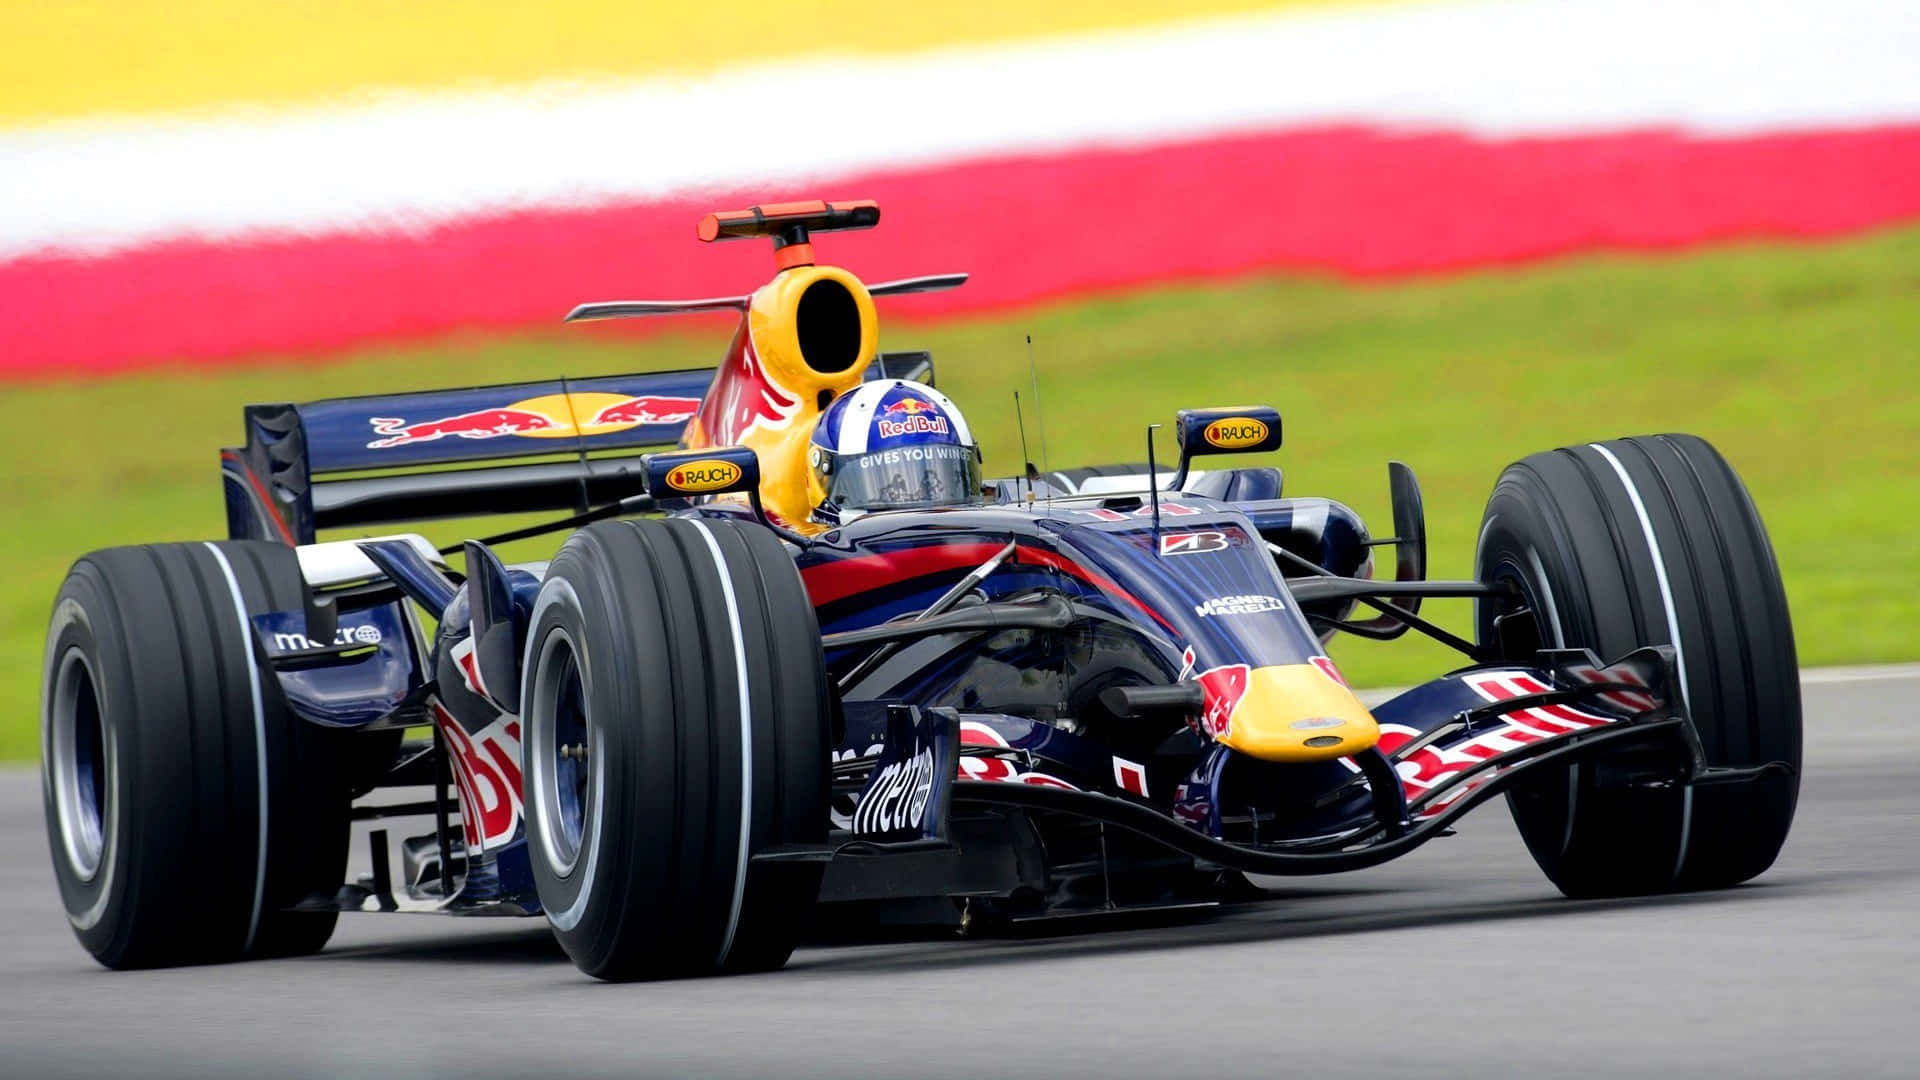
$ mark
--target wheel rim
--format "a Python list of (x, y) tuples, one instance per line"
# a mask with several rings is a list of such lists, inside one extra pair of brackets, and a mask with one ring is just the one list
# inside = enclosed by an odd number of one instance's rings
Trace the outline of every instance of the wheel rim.
[(548, 861), (558, 875), (568, 875), (577, 861), (593, 807), (589, 792), (592, 752), (585, 680), (572, 641), (564, 631), (555, 629), (546, 637), (534, 666), (529, 748), (535, 775), (535, 798), (539, 801), (540, 837)]
[[(1532, 662), (1538, 649), (1563, 647), (1556, 635), (1549, 632), (1549, 627), (1557, 624), (1557, 614), (1542, 607), (1543, 601), (1526, 572), (1510, 555), (1501, 558), (1487, 575), (1488, 584), (1507, 585), (1516, 589), (1521, 595), (1524, 613), (1509, 614), (1507, 618), (1517, 620), (1506, 632), (1511, 640), (1518, 640), (1528, 647), (1506, 651), (1505, 659), (1510, 662)], [(1496, 640), (1486, 644), (1502, 644)]]
[(105, 734), (100, 699), (91, 666), (79, 648), (70, 648), (60, 660), (51, 697), (50, 728), (50, 772), (57, 819), (67, 860), (81, 881), (90, 881), (98, 874), (106, 842), (108, 775)]
[[(1528, 549), (1528, 557), (1533, 566), (1532, 575), (1511, 555), (1501, 557), (1487, 575), (1489, 584), (1507, 584), (1519, 589), (1527, 613), (1522, 624), (1515, 628), (1537, 648), (1565, 648), (1564, 629), (1550, 592), (1545, 593), (1544, 570), (1540, 567), (1538, 553)], [(1576, 763), (1567, 766), (1558, 781), (1564, 791), (1564, 807), (1560, 821), (1558, 852), (1564, 854), (1572, 844), (1581, 787), (1581, 765)], [(1507, 800), (1518, 821), (1520, 792), (1509, 790)], [(1544, 787), (1557, 782), (1549, 775), (1534, 781)], [(1532, 658), (1508, 655), (1503, 658), (1509, 662)], [(1534, 587), (1538, 578), (1540, 589)]]

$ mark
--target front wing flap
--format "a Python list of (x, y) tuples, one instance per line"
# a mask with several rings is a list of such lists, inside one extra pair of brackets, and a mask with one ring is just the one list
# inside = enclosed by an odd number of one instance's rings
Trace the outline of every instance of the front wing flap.
[[(1598, 756), (1650, 749), (1648, 783), (1707, 782), (1697, 737), (1670, 688), (1675, 685), (1671, 649), (1651, 646), (1606, 666), (1586, 652), (1544, 653), (1538, 668), (1508, 665), (1462, 670), (1409, 691), (1375, 710), (1384, 734), (1379, 747), (1324, 767), (1336, 771), (1315, 779), (1305, 766), (1263, 771), (1234, 770), (1226, 747), (1211, 749), (1175, 793), (1171, 811), (1119, 794), (1051, 786), (960, 779), (954, 787), (954, 805), (1019, 807), (1082, 816), (1122, 827), (1220, 867), (1271, 875), (1317, 874), (1359, 869), (1393, 859), (1444, 833), (1463, 813), (1509, 787), (1531, 770), (1559, 768)], [(1295, 785), (1283, 805), (1312, 807), (1282, 830), (1274, 821), (1255, 840), (1228, 836), (1221, 809), (1256, 802), (1262, 793), (1246, 788), (1250, 778)], [(1325, 788), (1317, 798), (1296, 788), (1317, 783)]]

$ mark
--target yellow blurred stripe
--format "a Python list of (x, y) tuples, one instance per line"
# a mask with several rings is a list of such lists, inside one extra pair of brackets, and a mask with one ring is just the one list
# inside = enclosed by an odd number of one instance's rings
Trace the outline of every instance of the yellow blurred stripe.
[(507, 0), (329, 0), (105, 0), (6, 0), (0, 4), (0, 127), (93, 114), (153, 113), (230, 104), (324, 101), (372, 89), (458, 89), (555, 77), (696, 74), (739, 62), (834, 52), (873, 53), (1123, 28), (1193, 17), (1352, 3), (1356, 0), (970, 0), (964, 3), (916, 3), (911, 0), (742, 0), (713, 4), (557, 0), (539, 5)]

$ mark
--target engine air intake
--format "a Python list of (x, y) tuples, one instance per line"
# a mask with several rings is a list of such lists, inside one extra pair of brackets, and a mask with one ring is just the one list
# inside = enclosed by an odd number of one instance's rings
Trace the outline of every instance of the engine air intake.
[(859, 303), (848, 286), (836, 278), (821, 277), (808, 284), (795, 309), (795, 331), (801, 355), (808, 367), (823, 374), (839, 374), (860, 363), (863, 327)]

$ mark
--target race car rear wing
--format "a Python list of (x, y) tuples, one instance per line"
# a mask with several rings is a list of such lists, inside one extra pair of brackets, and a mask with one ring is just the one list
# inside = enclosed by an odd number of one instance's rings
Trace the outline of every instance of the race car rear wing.
[[(533, 382), (246, 407), (246, 445), (220, 451), (230, 537), (313, 544), (319, 530), (462, 516), (589, 509), (646, 491), (637, 452), (679, 442), (713, 378), (713, 368)], [(933, 381), (932, 357), (924, 351), (879, 354), (865, 376)], [(452, 468), (478, 462), (495, 463), (475, 468)]]

